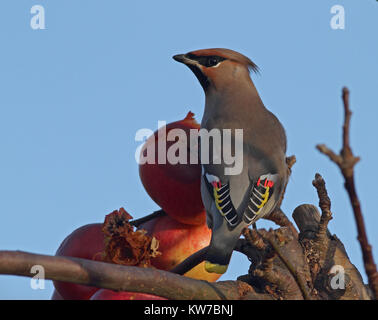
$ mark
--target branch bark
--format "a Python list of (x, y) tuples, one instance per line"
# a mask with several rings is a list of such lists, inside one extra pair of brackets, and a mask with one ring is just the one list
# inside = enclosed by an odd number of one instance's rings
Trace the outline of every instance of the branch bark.
[[(326, 247), (328, 242), (327, 231), (329, 221), (332, 219), (332, 214), (330, 209), (331, 207), (331, 201), (328, 195), (327, 190), (325, 186), (325, 182), (321, 175), (317, 173), (315, 176), (315, 180), (313, 180), (313, 184), (317, 191), (319, 200), (319, 207), (321, 208), (322, 214), (320, 220), (318, 224), (318, 228), (315, 234), (315, 239), (316, 239), (315, 243), (318, 248), (319, 252), (326, 253)], [(322, 256), (321, 259), (325, 259)]]
[(349, 197), (352, 206), (357, 227), (358, 239), (362, 252), (364, 265), (370, 287), (373, 292), (376, 299), (378, 299), (378, 277), (377, 268), (374, 259), (371, 245), (369, 244), (366, 230), (362, 212), (359, 199), (356, 191), (354, 177), (354, 167), (361, 158), (354, 156), (350, 144), (350, 122), (352, 113), (349, 106), (349, 91), (345, 86), (342, 93), (342, 97), (344, 109), (344, 119), (342, 140), (343, 144), (340, 154), (337, 154), (330, 149), (325, 145), (317, 145), (317, 148), (320, 152), (329, 157), (330, 160), (337, 164), (341, 171), (345, 181), (344, 185)]
[[(338, 238), (327, 230), (326, 235), (322, 241), (322, 245), (318, 246), (319, 225), (321, 221), (321, 215), (315, 206), (308, 204), (304, 204), (294, 209), (293, 217), (300, 230), (299, 238), (303, 248), (306, 261), (310, 269), (313, 287), (312, 294), (317, 296), (319, 299), (356, 300), (370, 300), (371, 298), (368, 288), (364, 284), (360, 273), (350, 261), (343, 245)], [(345, 283), (344, 288), (332, 286), (332, 278), (336, 275), (334, 271), (338, 267), (342, 267), (344, 272), (344, 277)]]
[(206, 281), (197, 280), (156, 269), (125, 266), (69, 257), (63, 257), (33, 254), (19, 251), (0, 251), (0, 274), (16, 275), (30, 277), (35, 276), (30, 272), (32, 265), (40, 265), (44, 267), (45, 271), (45, 279), (69, 282), (119, 291), (127, 291), (148, 293), (174, 300), (190, 300), (255, 299), (270, 299), (268, 295), (256, 293), (251, 286), (239, 281), (222, 281), (215, 283), (210, 283)]

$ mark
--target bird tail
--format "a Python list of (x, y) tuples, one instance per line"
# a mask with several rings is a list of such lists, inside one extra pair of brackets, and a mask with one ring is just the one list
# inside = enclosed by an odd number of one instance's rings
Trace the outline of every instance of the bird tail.
[(237, 233), (225, 232), (222, 227), (217, 230), (213, 230), (213, 231), (209, 247), (206, 254), (205, 264), (205, 268), (207, 272), (212, 273), (222, 274), (226, 272), (234, 249), (237, 241), (241, 235)]

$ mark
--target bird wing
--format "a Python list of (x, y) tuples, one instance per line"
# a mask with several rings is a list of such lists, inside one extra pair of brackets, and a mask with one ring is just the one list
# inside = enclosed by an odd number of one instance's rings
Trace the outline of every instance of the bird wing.
[[(271, 130), (265, 133), (272, 138), (261, 140), (264, 134), (256, 135), (256, 128), (262, 130), (257, 124), (255, 128), (248, 128), (244, 130), (244, 134), (250, 138), (243, 142), (243, 151), (242, 168), (239, 174), (231, 175), (227, 175), (225, 169), (232, 166), (225, 163), (223, 158), (219, 164), (214, 164), (214, 159), (220, 156), (211, 154), (217, 147), (214, 148), (212, 142), (209, 142), (209, 163), (203, 163), (201, 160), (202, 168), (202, 187), (201, 191), (204, 204), (206, 209), (214, 217), (209, 217), (209, 220), (220, 214), (232, 229), (242, 221), (249, 225), (272, 210), (277, 201), (282, 190), (283, 181), (285, 177), (286, 172), (281, 164), (284, 163), (284, 147), (280, 150), (275, 146), (279, 141), (275, 140), (287, 140), (282, 137), (282, 132), (276, 132), (276, 126), (272, 126)], [(208, 130), (215, 128), (231, 128), (235, 124), (235, 120), (227, 123), (221, 122), (215, 118), (209, 118), (201, 125)], [(224, 150), (224, 146), (231, 142), (231, 150), (235, 150), (235, 132), (231, 132), (231, 141), (226, 141), (222, 139), (222, 146), (217, 149)], [(271, 142), (267, 146), (266, 141)], [(203, 147), (202, 141), (199, 146)], [(240, 125), (236, 122), (236, 126)]]
[(213, 214), (220, 214), (227, 222), (230, 227), (233, 228), (243, 221), (248, 225), (270, 212), (273, 208), (280, 192), (280, 179), (277, 173), (266, 172), (260, 175), (257, 180), (251, 180), (248, 175), (226, 176), (217, 170), (212, 166), (203, 165), (202, 168), (202, 195), (205, 208)]

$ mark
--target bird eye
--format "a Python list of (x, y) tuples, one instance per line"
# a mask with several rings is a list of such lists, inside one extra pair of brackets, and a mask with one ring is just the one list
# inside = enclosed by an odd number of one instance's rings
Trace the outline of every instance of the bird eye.
[(210, 57), (208, 60), (207, 66), (210, 67), (217, 65), (219, 63), (219, 59), (216, 57)]

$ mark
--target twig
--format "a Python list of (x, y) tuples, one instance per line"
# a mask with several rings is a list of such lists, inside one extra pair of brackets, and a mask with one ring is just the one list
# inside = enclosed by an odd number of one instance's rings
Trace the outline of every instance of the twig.
[(256, 247), (252, 246), (250, 242), (248, 240), (240, 238), (237, 243), (234, 249), (234, 250), (243, 254), (247, 256), (248, 260), (252, 262), (255, 265), (257, 265), (261, 259), (261, 255)]
[[(331, 206), (331, 201), (328, 195), (324, 180), (320, 174), (316, 173), (315, 178), (312, 183), (315, 188), (316, 188), (319, 200), (319, 206), (322, 213), (316, 230), (314, 236), (313, 250), (311, 250), (307, 257), (311, 262), (312, 260), (311, 267), (312, 266), (311, 270), (313, 279), (315, 279), (319, 272), (320, 268), (324, 267), (331, 243), (328, 237), (329, 234), (328, 229), (328, 223), (332, 218), (332, 214), (330, 210)], [(306, 249), (306, 245), (304, 241), (304, 246)]]
[(319, 202), (319, 206), (322, 212), (317, 232), (315, 236), (318, 242), (324, 243), (324, 241), (327, 237), (327, 230), (329, 221), (332, 219), (332, 214), (330, 210), (331, 206), (331, 201), (328, 195), (324, 180), (320, 174), (316, 173), (315, 178), (312, 183), (316, 189), (318, 194)]
[(296, 159), (295, 155), (291, 155), (293, 156), (286, 157), (286, 161), (287, 167), (289, 171), (289, 175), (291, 175), (292, 168), (295, 163), (296, 163)]
[(248, 228), (244, 228), (242, 232), (243, 235), (247, 241), (250, 245), (258, 250), (265, 250), (267, 247), (266, 243), (264, 242), (263, 237), (259, 234), (258, 230), (252, 230)]
[(129, 221), (130, 224), (136, 227), (139, 227), (140, 225), (153, 219), (161, 216), (165, 216), (167, 214), (162, 210), (158, 210), (148, 215), (138, 219), (132, 220), (134, 221)]
[(283, 201), (287, 186), (289, 179), (291, 175), (293, 165), (296, 163), (296, 159), (295, 155), (291, 155), (293, 156), (286, 157), (287, 171), (288, 179), (284, 187), (284, 189), (278, 203), (277, 204), (275, 209), (268, 215), (270, 216), (263, 217), (267, 220), (273, 221), (275, 223), (279, 226), (284, 227), (289, 227), (291, 231), (296, 238), (298, 238), (298, 233), (295, 227), (285, 214), (281, 209), (281, 205)]
[(366, 230), (360, 204), (355, 187), (354, 176), (354, 167), (360, 158), (354, 156), (350, 146), (350, 140), (349, 136), (350, 126), (350, 121), (352, 113), (349, 107), (349, 90), (344, 86), (342, 96), (344, 108), (343, 138), (342, 136), (343, 145), (339, 155), (324, 145), (317, 145), (317, 149), (322, 153), (329, 157), (331, 161), (335, 162), (340, 169), (345, 180), (345, 187), (348, 193), (350, 201), (352, 206), (357, 227), (358, 237), (362, 252), (364, 265), (370, 287), (376, 299), (378, 299), (378, 276), (377, 269), (372, 252), (372, 248), (368, 241)]
[(298, 232), (294, 225), (293, 224), (288, 218), (285, 214), (281, 209), (280, 207), (277, 207), (270, 215), (265, 218), (266, 219), (272, 221), (278, 225), (282, 227), (288, 227), (296, 238), (298, 238)]
[(183, 261), (178, 265), (169, 271), (180, 275), (184, 275), (184, 274), (192, 269), (205, 260), (207, 251), (208, 250), (208, 246), (207, 246), (196, 252)]

